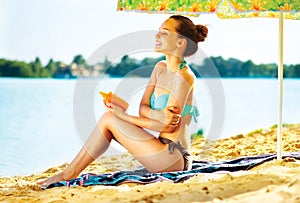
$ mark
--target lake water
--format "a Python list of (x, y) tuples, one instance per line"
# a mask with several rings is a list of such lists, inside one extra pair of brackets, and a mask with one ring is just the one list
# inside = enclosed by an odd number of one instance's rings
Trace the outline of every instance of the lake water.
[[(40, 172), (50, 167), (70, 162), (81, 147), (82, 140), (79, 131), (77, 114), (81, 109), (77, 101), (83, 101), (88, 97), (83, 95), (89, 93), (84, 91), (85, 86), (83, 86), (83, 94), (77, 95), (78, 89), (78, 80), (30, 79), (0, 78), (0, 176), (23, 175)], [(215, 79), (207, 79), (208, 83), (199, 79), (196, 84), (196, 100), (201, 114), (198, 127), (204, 129), (204, 135), (208, 137), (208, 132), (216, 127), (211, 124), (215, 116), (224, 121), (224, 126), (217, 126), (223, 130), (217, 135), (218, 139), (271, 126), (277, 123), (277, 79), (222, 79), (221, 83), (225, 97), (224, 103), (221, 97), (213, 97), (214, 91), (220, 91), (220, 86), (209, 88), (208, 82)], [(121, 79), (102, 79), (93, 83), (97, 85), (92, 93), (93, 115), (96, 121), (105, 110), (101, 101), (101, 97), (96, 93), (100, 90), (105, 91), (116, 91), (124, 88), (130, 91), (134, 91), (134, 96), (130, 98), (130, 104), (129, 113), (136, 114), (138, 105), (147, 79), (128, 79), (135, 82), (127, 84)], [(300, 80), (284, 79), (283, 123), (300, 123), (300, 110), (299, 106), (300, 96)], [(115, 149), (117, 145), (105, 155), (123, 152)], [(214, 101), (220, 99), (222, 109), (215, 106)], [(140, 87), (134, 90), (130, 87), (136, 83)], [(223, 120), (221, 114), (225, 112)]]

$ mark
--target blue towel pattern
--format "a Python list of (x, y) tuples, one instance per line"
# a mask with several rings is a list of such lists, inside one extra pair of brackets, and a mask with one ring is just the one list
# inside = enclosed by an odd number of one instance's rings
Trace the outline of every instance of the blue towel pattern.
[[(193, 161), (192, 169), (187, 171), (167, 172), (161, 173), (150, 173), (144, 169), (138, 169), (130, 171), (124, 171), (114, 172), (106, 174), (95, 174), (89, 173), (81, 175), (79, 178), (76, 178), (69, 181), (65, 181), (53, 183), (47, 186), (46, 189), (57, 187), (65, 186), (69, 187), (82, 186), (103, 185), (110, 186), (118, 185), (123, 183), (130, 182), (145, 184), (152, 183), (165, 180), (170, 181), (174, 183), (182, 182), (197, 174), (202, 173), (211, 173), (219, 171), (228, 171), (232, 172), (242, 170), (248, 170), (258, 165), (276, 158), (276, 154), (266, 154), (262, 155), (242, 157), (233, 160), (218, 162), (216, 163), (204, 161)], [(297, 159), (300, 159), (300, 152), (292, 152), (290, 153), (283, 154), (283, 158), (289, 157)]]

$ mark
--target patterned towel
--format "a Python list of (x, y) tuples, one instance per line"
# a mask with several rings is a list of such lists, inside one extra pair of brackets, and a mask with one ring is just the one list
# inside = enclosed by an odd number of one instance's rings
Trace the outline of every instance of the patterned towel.
[[(45, 189), (64, 186), (70, 187), (81, 186), (103, 185), (112, 186), (117, 185), (128, 182), (132, 182), (136, 183), (145, 184), (152, 183), (165, 180), (170, 181), (176, 183), (181, 182), (188, 179), (193, 176), (200, 173), (211, 173), (221, 171), (228, 171), (230, 172), (242, 170), (248, 170), (258, 165), (276, 158), (276, 154), (264, 154), (266, 155), (251, 156), (243, 157), (232, 160), (219, 162), (216, 163), (204, 161), (193, 161), (192, 165), (192, 169), (187, 171), (168, 172), (160, 173), (150, 173), (143, 168), (130, 171), (123, 171), (115, 172), (104, 174), (94, 174), (90, 173), (84, 174), (77, 178), (67, 181), (58, 182), (48, 185)], [(297, 159), (300, 159), (300, 152), (293, 152), (291, 153), (287, 153), (282, 156), (284, 158), (289, 157)]]

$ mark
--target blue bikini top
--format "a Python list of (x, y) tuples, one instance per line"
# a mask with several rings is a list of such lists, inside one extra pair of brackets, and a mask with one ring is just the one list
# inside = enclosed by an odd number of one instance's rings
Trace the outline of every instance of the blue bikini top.
[[(171, 95), (167, 94), (163, 94), (157, 97), (153, 94), (155, 93), (153, 92), (150, 98), (150, 107), (153, 109), (157, 110), (161, 110), (165, 108), (168, 102), (169, 96)], [(183, 111), (181, 115), (182, 116), (188, 115), (188, 114), (192, 116), (195, 122), (197, 123), (197, 117), (199, 116), (199, 112), (197, 107), (192, 105), (185, 104)]]

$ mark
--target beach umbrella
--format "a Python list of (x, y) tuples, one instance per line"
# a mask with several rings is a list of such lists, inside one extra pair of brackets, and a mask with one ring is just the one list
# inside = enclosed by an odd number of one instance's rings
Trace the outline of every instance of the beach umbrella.
[(278, 73), (278, 111), (277, 134), (277, 159), (282, 159), (282, 143), (281, 145), (282, 137), (282, 95), (283, 73), (283, 19), (289, 19), (300, 20), (300, 1), (290, 0), (142, 0), (144, 1), (136, 0), (118, 0), (118, 11), (132, 11), (152, 13), (159, 13), (176, 14), (197, 16), (204, 13), (214, 13), (221, 18), (247, 18), (258, 17), (279, 18), (279, 50)]

